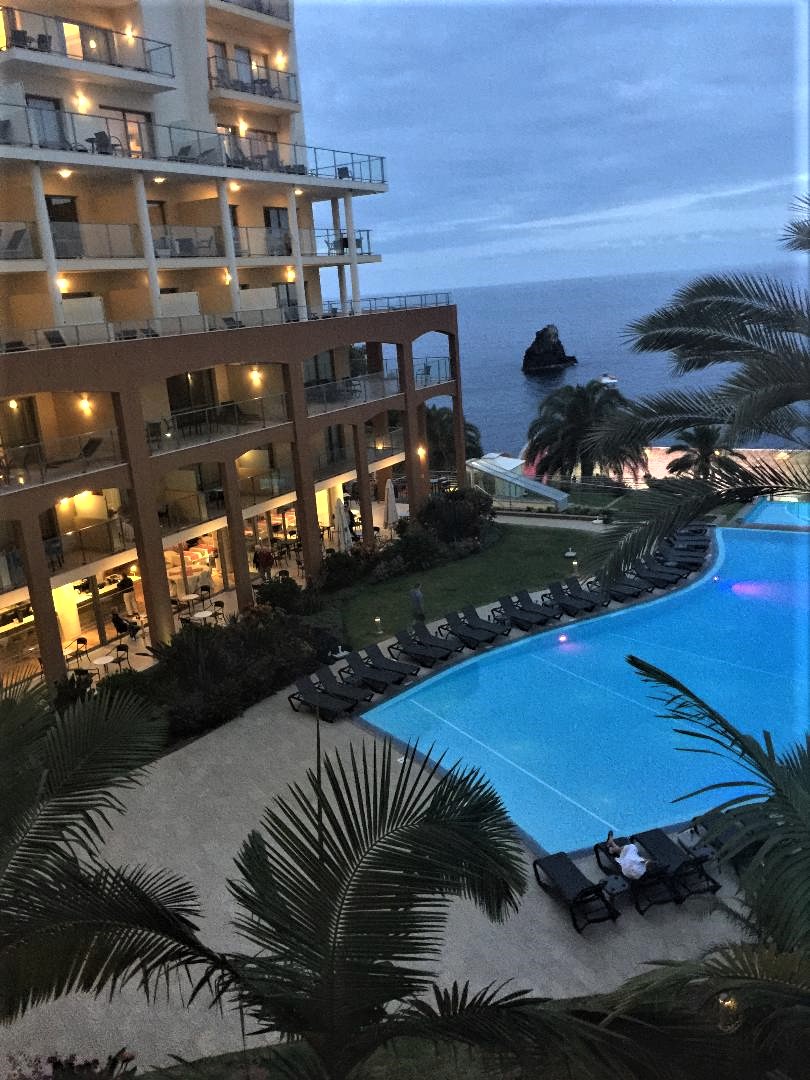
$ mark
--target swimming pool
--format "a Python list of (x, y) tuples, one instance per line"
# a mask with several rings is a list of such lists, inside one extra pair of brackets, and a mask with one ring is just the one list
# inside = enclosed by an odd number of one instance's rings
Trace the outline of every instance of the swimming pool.
[(764, 530), (718, 530), (719, 555), (711, 570), (690, 587), (646, 603), (564, 627), (567, 642), (557, 640), (563, 628), (530, 637), (456, 665), (367, 712), (364, 719), (397, 738), (448, 751), (446, 760), (480, 766), (499, 791), (516, 823), (549, 851), (586, 848), (612, 828), (621, 834), (682, 820), (718, 802), (717, 796), (704, 796), (673, 806), (672, 799), (728, 775), (717, 759), (675, 750), (685, 743), (658, 714), (663, 709), (623, 658), (630, 652), (674, 675), (743, 730), (758, 734), (767, 727), (781, 747), (804, 735), (810, 715), (808, 574), (810, 534)]
[(784, 525), (798, 527), (810, 527), (810, 502), (776, 499), (772, 501), (761, 497), (744, 517), (746, 523), (777, 525)]

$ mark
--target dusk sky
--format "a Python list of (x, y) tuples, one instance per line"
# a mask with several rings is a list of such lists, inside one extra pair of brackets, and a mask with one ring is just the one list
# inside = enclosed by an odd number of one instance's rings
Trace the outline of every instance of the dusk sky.
[(798, 136), (807, 93), (806, 57), (799, 46), (807, 3), (656, 2), (638, 3), (394, 3), (387, 0), (298, 0), (296, 20), (308, 143), (385, 155), (391, 192), (355, 201), (355, 227), (370, 228), (383, 264), (361, 269), (364, 294), (676, 269), (748, 266), (780, 260), (778, 238), (796, 195), (807, 189), (805, 146)]

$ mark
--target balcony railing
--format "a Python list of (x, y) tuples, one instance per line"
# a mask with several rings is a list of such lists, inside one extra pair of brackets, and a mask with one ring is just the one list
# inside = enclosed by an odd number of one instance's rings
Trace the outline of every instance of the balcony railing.
[(377, 401), (400, 393), (399, 378), (395, 375), (385, 375), (381, 373), (348, 378), (307, 387), (305, 391), (308, 415), (315, 415), (333, 411), (370, 401)]
[(295, 485), (292, 473), (282, 470), (269, 470), (254, 476), (242, 478), (239, 483), (242, 507), (246, 508), (275, 497), (288, 494), (295, 494)]
[(201, 491), (184, 496), (168, 497), (164, 503), (158, 505), (157, 511), (161, 532), (165, 535), (193, 525), (202, 524), (210, 518), (205, 494)]
[(108, 555), (124, 551), (135, 546), (135, 538), (133, 528), (130, 522), (118, 515), (108, 520), (66, 532), (50, 540), (48, 552), (53, 570), (82, 566)]
[(442, 356), (413, 357), (414, 379), (417, 388), (435, 385), (449, 381), (451, 377), (450, 362), (449, 357)]
[(246, 93), (263, 98), (299, 102), (296, 75), (247, 61), (235, 60), (211, 55), (209, 59), (209, 87)]
[(156, 225), (152, 227), (152, 239), (155, 256), (159, 258), (177, 258), (224, 257), (225, 253), (221, 226)]
[(290, 8), (286, 0), (225, 0), (223, 1), (232, 5), (289, 22), (290, 20)]
[(0, 447), (0, 494), (31, 485), (39, 485), (79, 475), (122, 461), (116, 429), (104, 429), (59, 438), (42, 442)]
[(324, 453), (316, 456), (313, 461), (313, 477), (316, 481), (325, 479), (354, 469), (355, 463), (353, 455), (344, 450), (331, 453)]
[(240, 227), (233, 228), (235, 251), (237, 257), (257, 256), (269, 256), (290, 257), (292, 253), (292, 245), (291, 236), (288, 231), (270, 228), (258, 227)]
[[(11, 352), (145, 338), (154, 338), (205, 332), (278, 325), (301, 320), (301, 314), (295, 306), (289, 307), (248, 310), (228, 314), (167, 316), (117, 322), (104, 322), (36, 329), (6, 331), (0, 342), (0, 351)], [(450, 305), (450, 293), (425, 293), (420, 294), (368, 298), (343, 304), (333, 301), (308, 308), (308, 316), (311, 320)]]
[(51, 227), (56, 257), (61, 260), (83, 258), (139, 258), (144, 255), (139, 231), (136, 226), (123, 223), (106, 224), (101, 223), (52, 222)]
[(230, 402), (178, 411), (167, 418), (146, 422), (146, 434), (151, 454), (164, 453), (191, 445), (197, 445), (235, 436), (251, 430), (259, 430), (285, 423), (288, 419), (286, 395), (282, 393), (255, 397), (239, 402)]
[[(303, 256), (348, 256), (351, 248), (350, 237), (345, 233), (338, 233), (331, 229), (300, 230), (300, 242)], [(354, 235), (354, 242), (355, 250), (358, 255), (368, 255), (372, 254), (370, 230), (357, 230)]]
[(368, 444), (368, 459), (370, 464), (404, 451), (404, 432), (399, 428), (389, 430), (384, 436), (375, 439)]
[(0, 144), (45, 148), (67, 153), (88, 153), (107, 156), (181, 163), (191, 166), (233, 168), (377, 184), (385, 183), (385, 163), (382, 157), (290, 143), (280, 143), (267, 136), (218, 132), (96, 115), (0, 103)]
[(81, 22), (69, 17), (51, 16), (18, 8), (4, 7), (0, 14), (5, 32), (5, 44), (0, 49), (26, 49), (41, 53), (57, 55), (94, 64), (102, 64), (169, 77), (174, 77), (172, 50), (169, 44), (128, 33)]
[(34, 223), (22, 221), (0, 221), (0, 260), (35, 259), (41, 257), (38, 238), (36, 234)]

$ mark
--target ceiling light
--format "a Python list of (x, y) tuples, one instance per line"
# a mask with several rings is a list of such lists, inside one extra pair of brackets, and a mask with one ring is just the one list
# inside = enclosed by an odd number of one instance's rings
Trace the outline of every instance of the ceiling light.
[(56, 279), (56, 283), (58, 288), (61, 293), (67, 292), (70, 287), (70, 281), (65, 277), (60, 276)]
[(58, 170), (58, 174), (61, 178), (66, 179), (70, 178), (73, 174), (73, 170), (67, 168), (63, 168)]
[(304, 194), (303, 189), (299, 188), (295, 188), (293, 193), (297, 196), (300, 196)]
[(229, 184), (229, 189), (233, 192), (237, 192), (241, 190), (241, 185), (235, 181), (231, 181)]
[(161, 184), (165, 182), (167, 177), (163, 176), (157, 176), (153, 178), (153, 182), (156, 184)]
[(292, 267), (287, 267), (285, 273), (286, 282), (291, 283), (295, 282), (296, 278), (296, 270)]

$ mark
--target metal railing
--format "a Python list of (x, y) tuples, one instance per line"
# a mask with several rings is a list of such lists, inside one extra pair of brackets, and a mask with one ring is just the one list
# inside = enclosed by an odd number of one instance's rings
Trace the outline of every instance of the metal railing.
[(166, 453), (184, 446), (194, 445), (231, 437), (249, 430), (260, 430), (287, 422), (288, 416), (286, 394), (281, 394), (259, 396), (236, 402), (232, 401), (174, 412), (170, 417), (154, 421), (147, 421), (145, 425), (148, 445), (152, 454)]
[(139, 36), (131, 32), (123, 32), (78, 21), (71, 17), (51, 16), (14, 7), (4, 7), (0, 13), (5, 29), (5, 50), (18, 48), (57, 55), (90, 63), (108, 65), (170, 77), (174, 76), (172, 50), (169, 44)]
[(84, 258), (139, 258), (144, 255), (138, 226), (122, 223), (100, 223), (52, 222), (50, 227), (53, 239), (56, 258), (62, 260)]
[(221, 226), (153, 225), (151, 230), (154, 253), (157, 258), (177, 258), (224, 257), (225, 251)]
[(295, 485), (292, 473), (282, 470), (268, 470), (267, 472), (240, 479), (239, 483), (241, 499), (243, 509), (275, 497), (295, 493)]
[[(102, 557), (129, 549), (135, 546), (134, 530), (130, 522), (118, 515), (106, 521), (100, 522), (77, 529), (64, 532), (58, 537), (51, 540), (52, 547), (50, 558), (53, 569), (58, 569), (82, 566)], [(59, 542), (58, 556), (55, 540)]]
[(0, 260), (32, 259), (41, 257), (39, 243), (33, 222), (17, 221), (0, 221)]
[[(348, 256), (350, 251), (350, 239), (348, 234), (342, 232), (338, 233), (331, 229), (318, 229), (312, 230), (304, 229), (299, 232), (302, 255), (307, 256)], [(358, 255), (372, 255), (371, 237), (370, 230), (356, 230), (354, 236), (355, 249)]]
[(235, 252), (237, 257), (262, 256), (271, 256), (290, 257), (292, 253), (292, 245), (291, 236), (288, 231), (270, 228), (238, 226), (233, 229)]
[(402, 429), (396, 428), (388, 431), (385, 435), (376, 437), (368, 445), (368, 458), (370, 464), (395, 454), (404, 452), (404, 433)]
[(165, 501), (157, 506), (157, 511), (160, 528), (163, 535), (194, 525), (202, 524), (210, 519), (205, 492), (199, 491), (186, 495), (165, 497)]
[(305, 391), (307, 411), (307, 415), (316, 415), (341, 409), (366, 402), (379, 400), (398, 394), (400, 389), (398, 376), (380, 373), (346, 378), (334, 381), (306, 387)]
[(226, 3), (265, 15), (289, 22), (290, 20), (290, 8), (286, 0), (224, 0)]
[(355, 464), (353, 455), (344, 449), (342, 452), (322, 453), (313, 458), (313, 478), (317, 481), (352, 470)]
[(413, 357), (414, 379), (417, 389), (446, 382), (451, 379), (450, 361), (448, 356)]
[(113, 429), (102, 429), (28, 444), (0, 447), (0, 494), (9, 492), (25, 486), (45, 484), (56, 480), (80, 475), (122, 461), (117, 431)]
[(83, 114), (0, 102), (0, 144), (51, 149), (66, 153), (82, 153), (180, 163), (190, 166), (232, 168), (377, 184), (385, 183), (385, 163), (383, 157), (291, 143), (279, 143), (265, 135), (220, 132), (99, 115)]
[[(0, 342), (0, 351), (13, 352), (37, 349), (170, 336), (255, 327), (269, 327), (302, 320), (302, 313), (294, 306), (249, 310), (217, 315), (179, 315), (43, 328), (6, 331)], [(378, 297), (351, 302), (328, 301), (321, 305), (308, 307), (307, 315), (311, 319), (338, 317), (448, 305), (451, 301), (449, 293), (430, 293), (411, 296)]]
[(294, 74), (248, 61), (230, 59), (223, 57), (209, 56), (209, 87), (235, 91), (270, 99), (278, 99), (291, 102), (298, 102), (297, 78)]

